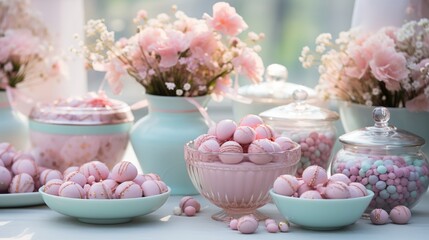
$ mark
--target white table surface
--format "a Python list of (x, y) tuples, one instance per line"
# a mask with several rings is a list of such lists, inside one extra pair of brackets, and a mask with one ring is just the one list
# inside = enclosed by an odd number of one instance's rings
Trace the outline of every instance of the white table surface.
[[(42, 240), (57, 239), (63, 240), (70, 239), (140, 239), (201, 239), (205, 240), (214, 239), (317, 239), (384, 239), (427, 239), (429, 232), (429, 195), (427, 192), (421, 200), (412, 210), (413, 215), (409, 224), (403, 225), (388, 224), (384, 225), (372, 225), (369, 220), (360, 219), (354, 224), (343, 229), (332, 231), (315, 231), (303, 229), (295, 225), (291, 225), (290, 232), (284, 233), (268, 233), (261, 222), (256, 233), (247, 235), (229, 229), (226, 223), (211, 220), (211, 215), (220, 209), (199, 196), (194, 196), (202, 203), (202, 211), (193, 217), (177, 216), (172, 214), (173, 208), (178, 205), (181, 196), (171, 196), (161, 208), (149, 215), (138, 217), (128, 223), (113, 225), (98, 225), (82, 223), (73, 218), (62, 215), (50, 209), (45, 205), (21, 208), (0, 208), (0, 239), (21, 239)], [(283, 220), (274, 204), (270, 203), (260, 209), (261, 212), (277, 220)]]

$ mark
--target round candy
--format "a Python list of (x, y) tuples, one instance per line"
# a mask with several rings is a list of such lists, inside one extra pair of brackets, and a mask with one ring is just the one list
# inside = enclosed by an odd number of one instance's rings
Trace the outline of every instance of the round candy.
[(228, 141), (224, 143), (220, 146), (219, 152), (222, 154), (219, 154), (219, 158), (221, 162), (228, 164), (235, 164), (240, 163), (243, 159), (243, 155), (240, 153), (243, 153), (243, 149), (241, 145), (238, 143), (234, 141)]
[(184, 210), (183, 212), (184, 212), (186, 216), (195, 216), (196, 214), (196, 210), (195, 208), (191, 206), (187, 206)]
[(6, 168), (2, 166), (0, 166), (0, 193), (2, 193), (7, 191), (12, 180), (12, 173)]
[(182, 214), (182, 211), (180, 207), (176, 206), (175, 208), (174, 206), (173, 213), (174, 215), (179, 216)]
[(237, 127), (237, 125), (233, 120), (225, 119), (226, 120), (222, 120), (216, 124), (216, 136), (219, 141), (225, 141), (231, 139)]
[(321, 167), (316, 165), (312, 165), (312, 166), (307, 167), (304, 171), (302, 175), (302, 179), (303, 179), (305, 183), (311, 187), (314, 187), (319, 184), (323, 184), (327, 182), (328, 181), (328, 177), (325, 169)]
[(217, 142), (216, 136), (208, 134), (203, 134), (199, 136), (194, 140), (194, 146), (197, 150), (198, 149), (200, 145), (204, 142), (208, 140), (216, 140)]
[(74, 198), (84, 199), (86, 195), (84, 190), (82, 186), (76, 183), (71, 181), (67, 181), (62, 184), (59, 189), (59, 196), (65, 197)]
[(280, 147), (282, 151), (286, 151), (291, 149), (295, 147), (295, 144), (290, 138), (286, 137), (279, 137), (275, 139), (275, 141)]
[(59, 196), (59, 190), (60, 186), (64, 183), (64, 181), (60, 179), (51, 179), (53, 180), (49, 180), (44, 186), (44, 189), (43, 189), (45, 193), (57, 196)]
[(265, 226), (266, 226), (271, 223), (275, 223), (277, 222), (273, 219), (268, 218), (268, 220), (267, 218), (264, 222)]
[[(116, 189), (119, 184), (119, 183), (112, 179), (105, 179), (107, 180), (103, 180), (102, 182), (111, 189), (112, 193), (114, 193)], [(139, 183), (138, 185), (140, 185)]]
[(309, 199), (322, 199), (322, 197), (320, 193), (318, 191), (314, 190), (310, 190), (305, 192), (300, 195), (300, 198)]
[(368, 194), (367, 190), (363, 184), (357, 182), (353, 182), (349, 184), (348, 187), (350, 193), (350, 197), (353, 198), (367, 196)]
[(242, 118), (240, 122), (239, 121), (239, 126), (248, 126), (252, 128), (255, 128), (260, 125), (264, 123), (261, 117), (260, 117), (256, 115), (250, 114)]
[(391, 210), (389, 215), (393, 223), (400, 224), (407, 224), (411, 217), (411, 213), (410, 209), (405, 206), (401, 205), (398, 205)]
[(330, 182), (326, 187), (325, 191), (324, 192), (325, 197), (329, 199), (345, 199), (350, 197), (350, 193), (348, 187), (345, 183), (341, 182)]
[(341, 173), (336, 173), (329, 177), (329, 181), (331, 182), (340, 181), (346, 184), (350, 184), (351, 182), (351, 180), (345, 175)]
[(87, 177), (82, 173), (78, 171), (74, 171), (72, 172), (71, 172), (64, 177), (64, 181), (71, 181), (76, 183), (83, 187), (87, 182)]
[(91, 161), (82, 165), (79, 169), (80, 172), (85, 175), (86, 179), (87, 178), (91, 176), (94, 176), (96, 182), (98, 182), (102, 180), (107, 179), (109, 175), (109, 170), (107, 166), (107, 165), (99, 161)]
[(267, 139), (260, 139), (253, 141), (249, 146), (248, 150), (249, 156), (249, 160), (254, 163), (257, 164), (266, 164), (274, 160), (274, 155), (270, 155), (269, 153), (271, 153), (275, 152), (275, 149), (271, 141)]
[(138, 173), (138, 171), (136, 167), (131, 162), (125, 161), (121, 161), (114, 166), (111, 172), (111, 178), (120, 183), (127, 181), (133, 181), (136, 177)]
[(215, 140), (211, 139), (204, 142), (199, 146), (198, 151), (205, 153), (208, 153), (219, 152), (220, 147), (219, 143)]
[(42, 185), (45, 185), (49, 180), (56, 179), (63, 179), (63, 175), (60, 171), (52, 169), (46, 169), (42, 171), (40, 175), (39, 180)]
[(116, 198), (120, 199), (129, 198), (136, 198), (141, 197), (143, 196), (143, 192), (141, 187), (137, 184), (131, 181), (125, 181), (117, 186), (115, 192)]
[(190, 196), (184, 196), (180, 201), (179, 205), (183, 212), (186, 207), (191, 206), (196, 209), (196, 212), (199, 212), (201, 208), (201, 206), (199, 202), (197, 200)]
[(280, 223), (279, 221), (278, 227), (281, 232), (288, 232), (289, 230), (289, 222), (285, 222), (281, 221)]
[(88, 200), (89, 199), (111, 199), (113, 198), (113, 194), (111, 188), (107, 185), (103, 182), (97, 182), (91, 185), (87, 193)]
[(256, 139), (270, 139), (274, 138), (275, 134), (274, 130), (271, 127), (271, 126), (264, 124), (260, 124), (262, 125), (258, 125), (255, 129), (256, 135)]
[(385, 210), (378, 208), (377, 209), (373, 209), (370, 214), (370, 219), (373, 224), (380, 225), (386, 224), (389, 220), (389, 216), (387, 212)]
[(16, 175), (13, 177), (9, 187), (9, 192), (12, 193), (20, 193), (33, 192), (35, 188), (34, 180), (33, 179), (29, 174), (25, 173), (21, 173), (21, 174)]
[(276, 179), (273, 184), (273, 190), (278, 194), (284, 195), (287, 196), (291, 196), (298, 190), (299, 184), (299, 183), (295, 176), (285, 174), (278, 177)]
[(27, 158), (21, 158), (13, 162), (11, 169), (14, 174), (16, 175), (21, 173), (25, 173), (29, 175), (34, 178), (35, 177), (38, 175), (38, 169), (36, 163), (33, 159)]
[(143, 175), (146, 181), (147, 180), (156, 180), (160, 181), (161, 179), (159, 175), (154, 173), (146, 173), (148, 174), (143, 174)]
[(148, 196), (158, 195), (166, 191), (165, 190), (164, 186), (161, 183), (161, 181), (155, 180), (148, 180), (144, 182), (143, 183), (141, 186), (142, 191), (143, 189), (143, 196), (147, 197)]
[(253, 233), (257, 230), (258, 226), (258, 222), (254, 217), (246, 215), (246, 216), (241, 217), (238, 219), (237, 230), (244, 234), (249, 234)]
[(232, 219), (229, 224), (230, 229), (234, 230), (238, 230), (238, 219)]
[(248, 126), (239, 126), (234, 133), (233, 138), (233, 140), (239, 143), (240, 144), (244, 145), (252, 143), (256, 138), (256, 133), (254, 129), (252, 127)]
[(279, 230), (279, 228), (277, 224), (275, 223), (270, 223), (266, 226), (266, 230), (270, 233), (277, 233)]
[(77, 166), (71, 166), (64, 170), (63, 175), (63, 176), (67, 176), (70, 172), (79, 171), (79, 167)]

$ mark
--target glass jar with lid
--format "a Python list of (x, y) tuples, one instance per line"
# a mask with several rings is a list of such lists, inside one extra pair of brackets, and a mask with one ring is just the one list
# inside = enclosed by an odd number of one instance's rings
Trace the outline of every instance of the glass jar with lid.
[(116, 100), (108, 98), (102, 94), (88, 94), (87, 96), (56, 100), (50, 103), (37, 105), (32, 110), (29, 117), (30, 140), (32, 145), (32, 152), (40, 166), (61, 170), (62, 171), (71, 166), (78, 166), (93, 160), (98, 160), (105, 163), (111, 169), (117, 162), (121, 161), (127, 147), (129, 140), (129, 132), (133, 122), (134, 118), (130, 108), (126, 103)]
[(321, 102), (317, 100), (316, 92), (312, 89), (295, 83), (287, 82), (288, 76), (288, 71), (285, 66), (278, 64), (272, 64), (267, 66), (264, 79), (261, 83), (241, 86), (238, 90), (238, 98), (234, 99), (232, 107), (233, 111), (234, 119), (238, 120), (249, 114), (254, 114), (256, 115), (262, 112), (275, 107), (285, 105), (293, 102), (292, 93), (297, 89), (304, 89), (308, 94), (308, 100), (313, 104), (317, 104)]
[(280, 106), (266, 111), (259, 114), (266, 124), (271, 125), (276, 133), (282, 136), (288, 137), (301, 145), (301, 156), (296, 175), (300, 178), (304, 169), (311, 165), (317, 165), (327, 169), (333, 148), (336, 141), (336, 129), (333, 123), (339, 119), (339, 115), (334, 111), (309, 104), (306, 102), (308, 95), (306, 91), (302, 89), (296, 89), (293, 94), (294, 102), (287, 105)]
[(371, 126), (350, 132), (339, 137), (339, 140), (343, 146), (341, 150), (339, 150), (331, 164), (331, 174), (342, 173), (348, 176), (351, 181), (362, 183), (368, 189), (374, 191), (375, 195), (366, 212), (369, 212), (375, 208), (381, 208), (389, 212), (394, 207), (398, 205), (404, 205), (410, 208), (417, 204), (420, 198), (427, 190), (429, 183), (429, 165), (426, 156), (422, 153), (421, 148), (425, 143), (424, 139), (412, 133), (388, 125), (390, 114), (387, 108), (381, 107), (377, 107), (373, 111), (374, 126)]

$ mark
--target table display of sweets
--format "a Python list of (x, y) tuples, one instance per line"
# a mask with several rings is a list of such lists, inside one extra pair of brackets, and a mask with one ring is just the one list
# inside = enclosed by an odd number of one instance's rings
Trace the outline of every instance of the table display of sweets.
[(421, 150), (421, 146), (425, 143), (424, 139), (412, 133), (388, 125), (390, 114), (387, 108), (379, 107), (373, 110), (374, 126), (367, 127), (350, 132), (339, 137), (339, 140), (343, 145), (342, 149), (336, 154), (331, 164), (331, 173), (342, 173), (349, 177), (352, 182), (359, 182), (366, 186), (367, 189), (374, 191), (375, 195), (367, 210), (369, 213), (371, 209), (380, 208), (389, 211), (400, 204), (411, 208), (416, 205), (420, 198), (427, 190), (429, 183), (429, 163), (426, 157)]
[(108, 98), (103, 94), (90, 93), (85, 96), (58, 100), (48, 104), (39, 105), (33, 108), (29, 118), (30, 138), (36, 160), (39, 165), (63, 171), (68, 167), (75, 165), (81, 165), (91, 160), (96, 159), (107, 164), (110, 169), (122, 159), (127, 147), (129, 139), (129, 131), (132, 125), (134, 118), (130, 108), (126, 103)]
[(296, 176), (301, 177), (304, 170), (311, 165), (317, 165), (327, 169), (331, 155), (336, 139), (336, 129), (333, 123), (340, 118), (337, 113), (321, 107), (311, 105), (306, 102), (308, 96), (307, 92), (301, 89), (296, 89), (293, 94), (294, 102), (287, 105), (280, 106), (263, 112), (259, 114), (264, 121), (273, 127), (274, 131), (282, 136), (288, 137), (292, 140), (300, 144), (301, 148), (301, 159), (298, 165)]

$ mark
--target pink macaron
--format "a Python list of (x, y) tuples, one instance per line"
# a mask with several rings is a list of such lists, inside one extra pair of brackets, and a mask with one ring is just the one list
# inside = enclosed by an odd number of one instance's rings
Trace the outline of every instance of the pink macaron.
[(53, 169), (44, 169), (40, 174), (39, 178), (40, 184), (45, 185), (49, 180), (56, 179), (63, 179), (63, 175), (60, 171)]
[(106, 184), (104, 182), (97, 182), (91, 185), (89, 189), (88, 188), (87, 197), (89, 199), (111, 199), (113, 198), (113, 194), (111, 188)]
[(33, 179), (29, 174), (25, 173), (21, 173), (17, 175), (16, 175), (13, 177), (9, 187), (9, 192), (12, 193), (20, 193), (33, 192), (35, 188), (35, 184)]
[(88, 177), (93, 176), (95, 181), (98, 182), (102, 180), (107, 179), (109, 175), (109, 170), (107, 166), (107, 165), (102, 162), (98, 161), (89, 161), (91, 162), (84, 163), (79, 169), (80, 172), (86, 176), (84, 177), (90, 178)]
[(85, 199), (86, 197), (85, 191), (84, 190), (82, 186), (76, 183), (71, 181), (67, 181), (62, 184), (59, 189), (59, 196), (63, 197), (74, 198)]
[(243, 159), (243, 150), (242, 146), (238, 143), (234, 141), (227, 141), (220, 146), (219, 153), (220, 151), (219, 157), (220, 161), (227, 164), (235, 164), (240, 163)]
[(59, 189), (64, 182), (63, 180), (59, 179), (51, 179), (45, 184), (43, 190), (45, 193), (57, 196), (59, 196)]
[(264, 124), (259, 124), (255, 129), (256, 135), (256, 139), (272, 139), (275, 137), (275, 133), (271, 126)]
[(256, 138), (256, 133), (254, 129), (252, 127), (248, 126), (239, 126), (235, 131), (232, 139), (240, 144), (244, 145), (252, 143)]
[(242, 118), (239, 123), (239, 126), (248, 126), (252, 128), (255, 128), (260, 125), (264, 123), (261, 117), (258, 116), (253, 114), (249, 114)]
[(411, 218), (411, 212), (409, 208), (403, 205), (400, 205), (396, 206), (390, 211), (389, 216), (393, 223), (398, 224), (404, 224), (408, 223)]
[(116, 198), (120, 199), (129, 198), (136, 198), (141, 197), (143, 196), (143, 192), (141, 187), (137, 184), (131, 181), (125, 181), (117, 186), (115, 192), (115, 194)]
[(247, 215), (240, 217), (238, 220), (237, 226), (237, 230), (241, 233), (245, 234), (249, 234), (254, 233), (257, 229), (259, 224), (258, 221), (252, 216)]
[(328, 180), (328, 178), (327, 173), (325, 169), (321, 167), (316, 165), (313, 165), (308, 167), (303, 171), (302, 178), (306, 184), (313, 188), (318, 185), (321, 184), (325, 184)]
[(127, 181), (131, 181), (135, 179), (138, 173), (138, 171), (134, 164), (130, 162), (126, 161), (121, 161), (114, 166), (111, 172), (111, 178), (115, 180), (120, 183)]
[(197, 150), (198, 149), (200, 145), (204, 142), (208, 140), (213, 140), (217, 141), (217, 139), (215, 135), (205, 134), (203, 134), (199, 136), (194, 140), (194, 146)]
[(350, 197), (350, 193), (348, 187), (348, 185), (342, 182), (338, 181), (339, 182), (330, 182), (328, 183), (324, 192), (325, 197), (329, 199), (345, 199)]
[(234, 121), (229, 119), (224, 119), (226, 120), (221, 120), (221, 121), (217, 123), (216, 128), (216, 133), (215, 133), (218, 140), (222, 142), (225, 141), (229, 140), (233, 137), (235, 130), (236, 132), (237, 125)]
[(82, 173), (79, 171), (74, 171), (69, 173), (64, 177), (64, 181), (70, 181), (74, 182), (78, 184), (82, 187), (86, 184), (88, 183), (87, 177)]
[(30, 175), (31, 177), (35, 178), (38, 174), (38, 168), (36, 163), (33, 159), (29, 158), (21, 158), (13, 162), (11, 169), (14, 174), (16, 175), (21, 173), (25, 173)]
[(12, 174), (6, 167), (2, 166), (0, 166), (0, 193), (2, 193), (7, 192), (7, 191), (12, 180)]
[(250, 144), (248, 148), (249, 158), (250, 161), (256, 164), (266, 164), (274, 160), (274, 155), (270, 154), (275, 152), (275, 148), (270, 140), (266, 139), (257, 139)]

